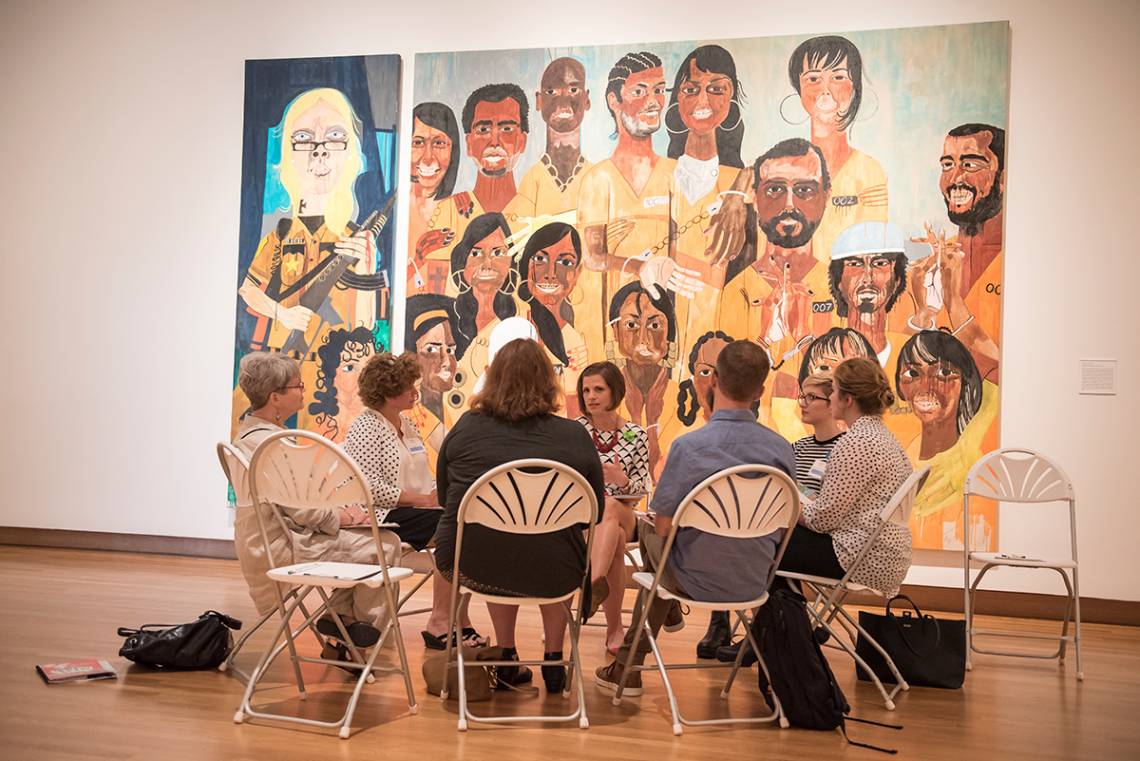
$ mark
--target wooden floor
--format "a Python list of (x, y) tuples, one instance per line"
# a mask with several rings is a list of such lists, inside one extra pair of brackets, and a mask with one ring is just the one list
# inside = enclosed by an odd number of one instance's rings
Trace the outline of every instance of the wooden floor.
[[(410, 717), (400, 681), (388, 675), (365, 689), (349, 741), (315, 729), (231, 723), (243, 686), (234, 676), (215, 672), (160, 673), (136, 667), (117, 657), (116, 627), (190, 620), (206, 609), (217, 609), (250, 621), (255, 618), (236, 562), (115, 553), (0, 547), (0, 602), (7, 613), (0, 621), (0, 753), (7, 759), (304, 759), (349, 758), (496, 759), (753, 759), (878, 758), (873, 752), (845, 745), (838, 733), (778, 729), (770, 725), (747, 729), (687, 728), (683, 737), (672, 737), (663, 687), (655, 675), (646, 675), (646, 694), (617, 707), (589, 681), (586, 689), (591, 728), (585, 731), (570, 725), (516, 728), (476, 726), (463, 735), (456, 731), (455, 702), (445, 705), (425, 693), (418, 669), (424, 653), (419, 635), (422, 619), (404, 619), (403, 630), (413, 664), (420, 714)], [(872, 687), (855, 681), (852, 664), (837, 652), (828, 655), (857, 715), (905, 724), (902, 732), (855, 724), (850, 731), (855, 738), (900, 749), (900, 756), (919, 759), (1140, 759), (1140, 629), (1090, 625), (1085, 627), (1085, 683), (1050, 662), (980, 656), (962, 691), (915, 688), (899, 697), (897, 711), (888, 714)], [(83, 657), (109, 658), (121, 672), (118, 680), (47, 687), (34, 672), (34, 664)], [(716, 672), (683, 672), (675, 679), (683, 704), (695, 718), (724, 714)], [(341, 671), (306, 665), (307, 681), (323, 680), (305, 706), (314, 718), (336, 712), (349, 683)], [(726, 708), (735, 716), (761, 711), (754, 669), (741, 677)], [(689, 657), (706, 624), (702, 614), (681, 632), (665, 636), (666, 656)], [(537, 610), (520, 616), (520, 644), (524, 658), (540, 654)], [(506, 696), (494, 700), (500, 710), (558, 709), (561, 698)], [(274, 687), (264, 698), (266, 706), (291, 707), (286, 660), (270, 674)], [(584, 660), (589, 672), (603, 661), (603, 628), (586, 627), (583, 637)], [(987, 618), (986, 625), (1046, 630), (1046, 623)], [(238, 659), (249, 670), (268, 634), (263, 634)], [(484, 610), (472, 612), (481, 631), (491, 630)]]

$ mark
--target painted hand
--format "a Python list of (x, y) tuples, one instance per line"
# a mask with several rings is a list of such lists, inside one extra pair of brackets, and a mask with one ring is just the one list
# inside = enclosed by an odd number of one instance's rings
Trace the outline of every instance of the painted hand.
[(306, 331), (314, 317), (314, 313), (309, 309), (302, 306), (296, 306), (287, 308), (278, 306), (275, 312), (275, 319), (285, 327), (290, 330), (295, 330)]
[(640, 268), (639, 275), (642, 286), (648, 290), (653, 286), (674, 291), (679, 295), (690, 299), (696, 296), (705, 286), (698, 271), (686, 268), (679, 265), (673, 260), (663, 256), (654, 256), (646, 260)]

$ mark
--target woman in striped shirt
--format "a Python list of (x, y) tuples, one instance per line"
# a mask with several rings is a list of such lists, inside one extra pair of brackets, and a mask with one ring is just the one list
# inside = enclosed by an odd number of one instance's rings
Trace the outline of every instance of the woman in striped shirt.
[(815, 373), (804, 379), (798, 399), (801, 418), (805, 424), (813, 428), (813, 435), (802, 438), (793, 443), (797, 483), (806, 496), (813, 497), (819, 493), (831, 449), (844, 433), (831, 413), (830, 398), (834, 386), (830, 373)]

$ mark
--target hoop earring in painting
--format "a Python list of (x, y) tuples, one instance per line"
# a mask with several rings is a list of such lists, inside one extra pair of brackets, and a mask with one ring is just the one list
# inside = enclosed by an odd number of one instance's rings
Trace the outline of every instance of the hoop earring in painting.
[(867, 120), (873, 119), (877, 114), (881, 104), (877, 91), (872, 87), (869, 86), (864, 89), (870, 92), (874, 96), (875, 108), (869, 116), (863, 117)]
[(717, 129), (719, 129), (725, 132), (731, 132), (737, 129), (740, 125), (742, 121), (742, 111), (739, 103), (735, 98), (731, 99), (731, 104), (736, 106), (738, 117), (735, 124), (731, 127), (726, 127), (722, 125), (718, 125)]
[[(576, 307), (581, 305), (585, 298), (583, 293), (574, 287), (566, 297), (564, 301), (572, 307)], [(578, 294), (579, 298), (577, 302), (573, 301), (572, 296), (576, 294)]]
[(779, 110), (780, 116), (787, 124), (795, 126), (801, 125), (807, 121), (810, 116), (805, 113), (804, 118), (797, 122), (788, 119), (784, 113), (784, 107), (787, 100), (794, 97), (798, 97), (798, 93), (793, 92), (783, 98), (780, 103)]
[(500, 287), (498, 292), (505, 295), (513, 295), (517, 290), (520, 277), (518, 271), (514, 269), (511, 269), (502, 286)]
[(450, 277), (459, 294), (464, 294), (471, 290), (470, 286), (464, 281), (459, 271), (457, 271), (452, 273)]
[(668, 133), (675, 135), (687, 134), (689, 130), (686, 126), (679, 130), (675, 130), (669, 126), (668, 121), (669, 113), (675, 108), (679, 107), (679, 102), (674, 102), (667, 108), (663, 122)]

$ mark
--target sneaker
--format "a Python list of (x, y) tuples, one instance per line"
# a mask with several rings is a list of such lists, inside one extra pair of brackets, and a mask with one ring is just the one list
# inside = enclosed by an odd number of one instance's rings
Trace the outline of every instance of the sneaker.
[[(621, 679), (622, 665), (615, 661), (607, 666), (599, 667), (595, 672), (595, 684), (604, 690), (616, 695), (617, 690)], [(627, 678), (623, 696), (635, 697), (642, 695), (643, 691), (641, 675), (641, 671), (635, 671)]]
[(670, 607), (663, 624), (664, 631), (672, 633), (678, 631), (684, 628), (685, 622), (681, 604), (675, 600), (670, 601)]
[(729, 615), (727, 611), (713, 611), (710, 617), (710, 622), (704, 638), (697, 644), (696, 649), (697, 659), (716, 659), (717, 649), (731, 643), (731, 632)]

